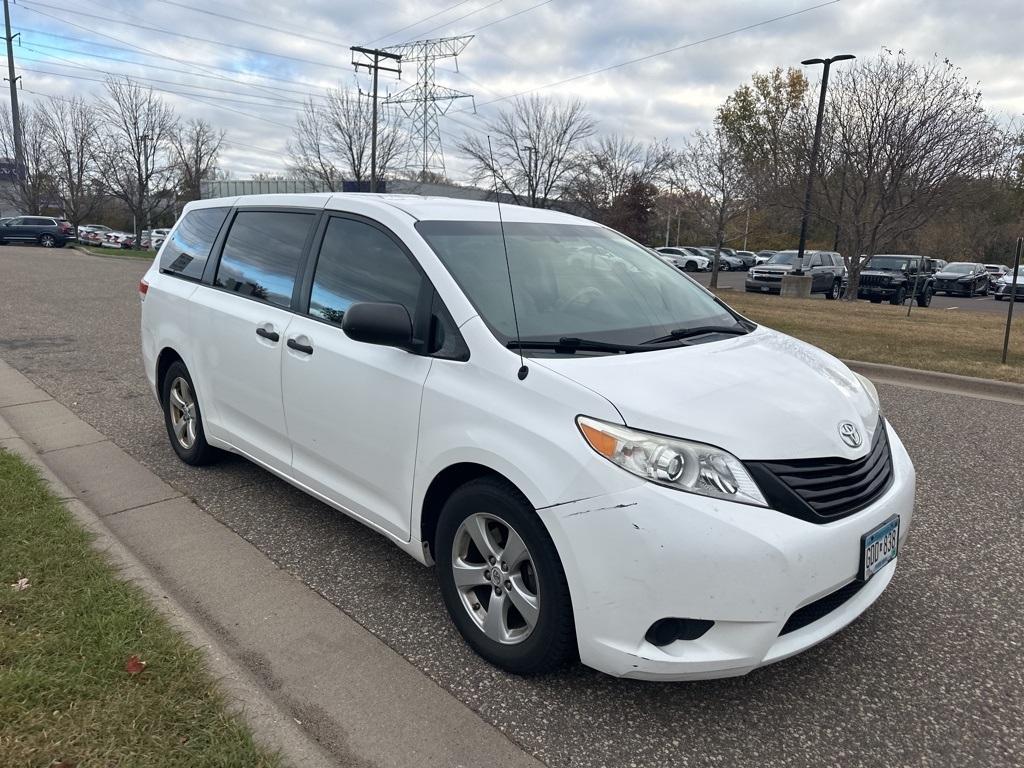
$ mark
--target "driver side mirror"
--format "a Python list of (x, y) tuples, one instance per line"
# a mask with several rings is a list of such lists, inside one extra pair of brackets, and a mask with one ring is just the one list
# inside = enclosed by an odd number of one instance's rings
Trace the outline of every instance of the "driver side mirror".
[(424, 345), (413, 338), (412, 323), (407, 309), (402, 304), (387, 302), (358, 302), (351, 305), (344, 313), (341, 324), (342, 331), (354, 341), (385, 346), (390, 346), (413, 352), (420, 352)]

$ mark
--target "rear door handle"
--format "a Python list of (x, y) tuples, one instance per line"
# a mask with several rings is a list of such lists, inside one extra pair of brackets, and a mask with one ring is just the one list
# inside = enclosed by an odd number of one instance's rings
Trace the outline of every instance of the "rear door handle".
[(288, 347), (297, 351), (310, 355), (312, 355), (314, 350), (311, 345), (302, 344), (293, 338), (289, 338), (287, 342)]
[(261, 337), (265, 338), (273, 342), (278, 342), (281, 336), (276, 332), (266, 329), (262, 327), (257, 327), (256, 334)]

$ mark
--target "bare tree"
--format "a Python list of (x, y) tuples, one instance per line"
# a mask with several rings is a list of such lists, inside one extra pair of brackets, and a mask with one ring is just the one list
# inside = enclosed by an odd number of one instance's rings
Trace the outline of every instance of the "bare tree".
[(49, 144), (50, 179), (54, 193), (61, 202), (64, 214), (76, 228), (94, 215), (102, 206), (103, 198), (97, 182), (98, 170), (97, 159), (100, 137), (99, 117), (93, 104), (80, 97), (62, 99), (53, 97), (45, 109), (40, 110), (40, 120)]
[(108, 193), (123, 202), (133, 216), (137, 235), (148, 223), (174, 206), (173, 181), (175, 168), (171, 143), (178, 130), (177, 118), (172, 109), (150, 88), (142, 86), (129, 78), (119, 79), (111, 77), (105, 81), (107, 96), (103, 119), (104, 135), (99, 154), (100, 169), (103, 186)]
[(204, 120), (191, 119), (170, 136), (170, 143), (175, 156), (179, 195), (185, 201), (197, 200), (201, 198), (201, 182), (215, 177), (220, 150), (223, 144), (225, 135), (224, 131), (217, 131)]
[(979, 199), (979, 179), (993, 176), (1005, 154), (1007, 135), (981, 105), (981, 94), (946, 60), (935, 59), (923, 65), (907, 59), (903, 54), (884, 54), (836, 74), (830, 85), (823, 131), (818, 204), (820, 215), (837, 226), (843, 241), (849, 275), (848, 300), (856, 300), (862, 257), (888, 250), (936, 216)]
[(627, 199), (636, 200), (642, 186), (656, 184), (670, 165), (673, 153), (665, 141), (646, 143), (612, 134), (607, 136), (601, 136), (590, 142), (580, 156), (578, 173), (567, 187), (566, 199), (572, 200), (588, 218), (610, 225), (608, 217), (617, 204)]
[[(324, 104), (318, 104), (311, 99), (305, 103), (294, 132), (294, 141), (288, 145), (292, 171), (302, 179), (322, 185), (329, 191), (339, 191), (345, 178), (351, 179), (361, 185), (371, 175), (372, 123), (372, 98), (358, 92), (336, 88), (328, 90)], [(401, 165), (405, 142), (397, 116), (389, 109), (378, 107), (377, 172), (379, 180), (392, 176)]]
[(41, 111), (23, 105), (20, 110), (24, 167), (21, 174), (16, 173), (14, 167), (15, 155), (13, 125), (9, 108), (5, 105), (0, 107), (0, 153), (9, 160), (12, 171), (9, 185), (0, 186), (3, 203), (21, 214), (39, 214), (56, 202), (52, 174), (54, 169), (49, 152), (47, 132), (41, 119)]
[(493, 186), (510, 195), (517, 204), (546, 208), (570, 186), (580, 170), (580, 157), (585, 148), (583, 143), (595, 133), (596, 121), (586, 112), (583, 102), (577, 99), (563, 106), (535, 95), (527, 98), (515, 97), (509, 110), (500, 110), (496, 118), (488, 122), (485, 136), (466, 134), (456, 145), (457, 150), (471, 161), (470, 175), (475, 183)]
[(717, 287), (720, 248), (727, 243), (743, 236), (743, 225), (749, 205), (748, 198), (748, 178), (741, 153), (729, 140), (723, 128), (717, 124), (711, 132), (697, 131), (678, 156), (673, 177), (673, 182), (685, 204), (703, 228), (713, 237), (716, 250), (710, 284), (712, 288)]

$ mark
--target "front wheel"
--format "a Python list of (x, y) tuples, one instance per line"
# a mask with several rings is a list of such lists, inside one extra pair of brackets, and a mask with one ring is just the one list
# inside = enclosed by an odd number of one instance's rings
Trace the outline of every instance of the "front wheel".
[(196, 466), (207, 464), (215, 460), (219, 452), (206, 442), (201, 412), (193, 384), (186, 366), (179, 360), (171, 365), (163, 379), (162, 398), (166, 429), (173, 449), (180, 459), (185, 463)]
[(825, 295), (826, 299), (831, 300), (835, 300), (839, 298), (841, 294), (841, 285), (839, 281), (835, 281), (832, 285), (829, 291)]
[(931, 287), (926, 287), (923, 293), (917, 299), (917, 303), (919, 307), (927, 307), (930, 305), (933, 294)]
[(984, 297), (988, 295), (989, 294), (990, 286), (989, 284), (986, 284), (983, 288), (980, 295)]
[(697, 266), (695, 262), (691, 261), (685, 262), (684, 270), (687, 272), (697, 272)]
[(901, 305), (905, 302), (906, 296), (906, 288), (902, 286), (897, 289), (895, 294), (890, 298), (890, 303), (893, 305)]
[(721, 262), (719, 267), (720, 271), (729, 271), (730, 267), (728, 263), (722, 262)]
[(499, 668), (514, 674), (527, 675), (544, 673), (564, 663), (575, 648), (574, 616), (564, 570), (553, 542), (532, 506), (512, 484), (500, 478), (487, 477), (474, 480), (456, 490), (442, 508), (436, 535), (436, 558), (442, 597), (453, 622), (468, 644), (482, 657)]

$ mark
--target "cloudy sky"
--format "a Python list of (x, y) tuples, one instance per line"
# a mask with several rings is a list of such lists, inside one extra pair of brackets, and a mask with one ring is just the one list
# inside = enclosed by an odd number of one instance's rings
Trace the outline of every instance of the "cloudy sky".
[[(435, 83), (474, 96), (453, 101), (439, 123), (448, 174), (459, 181), (464, 163), (451, 149), (455, 138), (466, 132), (485, 133), (485, 123), (517, 95), (538, 94), (556, 99), (582, 98), (602, 131), (646, 140), (665, 139), (678, 144), (696, 128), (709, 128), (717, 106), (754, 73), (798, 65), (803, 59), (849, 53), (869, 60), (888, 48), (919, 60), (948, 59), (982, 90), (986, 107), (1009, 118), (1024, 115), (1024, 9), (1019, 0), (638, 0), (629, 2), (556, 0), (297, 0), (278, 4), (263, 0), (11, 0), (10, 10), (22, 104), (44, 105), (50, 97), (102, 95), (106, 75), (128, 75), (158, 92), (184, 118), (202, 118), (227, 134), (220, 165), (241, 180), (259, 172), (282, 172), (287, 162), (286, 146), (304, 99), (321, 99), (327, 87), (371, 88), (368, 74), (354, 72), (350, 47), (380, 48), (456, 36), (472, 36), (457, 59), (442, 58), (435, 61)], [(415, 84), (416, 64), (406, 63), (401, 81), (381, 72), (380, 93), (396, 93)], [(808, 68), (808, 76), (817, 84), (821, 66)]]

